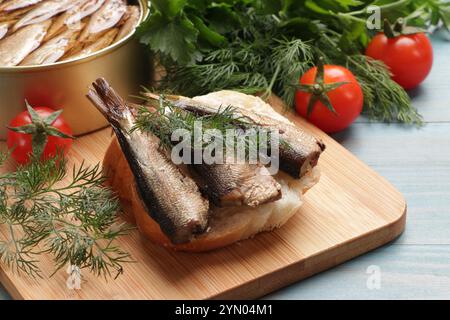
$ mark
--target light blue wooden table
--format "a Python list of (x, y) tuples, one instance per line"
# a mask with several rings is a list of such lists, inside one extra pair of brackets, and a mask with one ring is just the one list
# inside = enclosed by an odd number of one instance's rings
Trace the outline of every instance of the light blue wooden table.
[[(425, 118), (426, 125), (420, 129), (397, 124), (368, 123), (366, 119), (362, 118), (348, 130), (335, 136), (336, 139), (374, 169), (394, 184), (406, 197), (408, 204), (407, 230), (397, 241), (335, 268), (281, 290), (266, 297), (270, 299), (450, 299), (450, 42), (434, 35), (435, 65), (431, 75), (423, 85), (412, 93), (414, 104)], [(370, 266), (375, 266), (380, 272), (380, 289), (368, 289), (367, 282), (369, 276), (366, 272)], [(0, 288), (0, 299), (9, 299), (8, 294)]]

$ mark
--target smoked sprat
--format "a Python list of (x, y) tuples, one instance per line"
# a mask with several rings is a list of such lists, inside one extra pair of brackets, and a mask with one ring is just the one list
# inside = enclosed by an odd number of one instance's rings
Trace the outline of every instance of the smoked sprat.
[(6, 67), (40, 65), (81, 58), (101, 50), (121, 40), (131, 34), (138, 24), (141, 14), (140, 7), (125, 0), (47, 0), (41, 1), (7, 0), (0, 3), (0, 67)]

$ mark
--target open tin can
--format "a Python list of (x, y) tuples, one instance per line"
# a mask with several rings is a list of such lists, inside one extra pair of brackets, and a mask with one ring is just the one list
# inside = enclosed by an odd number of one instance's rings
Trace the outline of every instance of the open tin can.
[[(75, 136), (91, 132), (107, 126), (106, 120), (91, 104), (85, 96), (91, 83), (99, 77), (104, 77), (124, 96), (135, 94), (139, 91), (140, 85), (145, 84), (151, 77), (149, 58), (144, 49), (135, 38), (133, 33), (116, 43), (104, 49), (82, 58), (60, 62), (48, 65), (30, 66), (0, 67), (0, 140), (5, 140), (7, 131), (6, 127), (12, 118), (25, 109), (25, 99), (33, 106), (45, 106), (57, 109), (64, 109), (63, 116), (70, 125)], [(140, 23), (146, 18), (149, 12), (148, 1), (144, 0), (129, 1), (139, 3), (141, 10)]]

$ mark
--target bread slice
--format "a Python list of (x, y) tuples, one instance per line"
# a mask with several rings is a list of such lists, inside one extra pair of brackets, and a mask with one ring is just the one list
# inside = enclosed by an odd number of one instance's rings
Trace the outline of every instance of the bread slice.
[[(109, 147), (104, 159), (103, 166), (105, 173), (108, 178), (107, 182), (117, 193), (122, 205), (126, 220), (136, 224), (142, 235), (154, 242), (161, 245), (178, 251), (197, 252), (203, 252), (227, 246), (233, 243), (250, 238), (261, 232), (270, 231), (285, 224), (292, 216), (296, 214), (303, 203), (303, 194), (317, 183), (320, 176), (318, 168), (314, 168), (305, 176), (301, 179), (295, 179), (280, 171), (275, 177), (282, 187), (282, 198), (276, 201), (259, 206), (255, 208), (245, 207), (212, 208), (207, 232), (199, 236), (188, 244), (174, 245), (161, 230), (159, 226), (150, 216), (140, 198), (136, 189), (133, 175), (115, 137)], [(266, 113), (274, 112), (272, 108), (264, 103), (271, 110), (262, 110)], [(258, 100), (253, 102), (262, 103)]]

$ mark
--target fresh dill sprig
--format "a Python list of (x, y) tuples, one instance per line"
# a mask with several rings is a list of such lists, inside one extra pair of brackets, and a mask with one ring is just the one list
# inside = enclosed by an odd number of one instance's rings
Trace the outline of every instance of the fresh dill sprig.
[[(131, 131), (139, 130), (143, 132), (148, 132), (153, 134), (159, 138), (161, 142), (161, 147), (170, 148), (174, 145), (171, 139), (172, 133), (176, 130), (185, 130), (191, 133), (191, 145), (194, 145), (194, 134), (196, 124), (201, 123), (202, 132), (199, 133), (202, 137), (207, 130), (218, 130), (225, 138), (229, 130), (238, 130), (245, 131), (251, 128), (251, 125), (242, 118), (236, 115), (235, 109), (231, 106), (223, 107), (216, 113), (212, 114), (198, 115), (192, 112), (187, 111), (177, 107), (168, 100), (162, 95), (156, 106), (141, 106), (138, 111), (134, 126)], [(202, 144), (201, 148), (205, 148), (206, 144)], [(151, 103), (155, 101), (147, 100)]]
[[(48, 253), (53, 256), (55, 264), (55, 272), (68, 265), (72, 265), (88, 269), (97, 276), (111, 276), (113, 270), (116, 275), (123, 272), (122, 264), (130, 261), (130, 255), (115, 245), (115, 240), (128, 232), (129, 227), (119, 222), (117, 215), (120, 209), (118, 201), (110, 189), (103, 186), (104, 179), (100, 166), (88, 167), (82, 164), (78, 167), (73, 167), (70, 179), (65, 179), (68, 175), (65, 159), (61, 156), (43, 161), (34, 161), (28, 165), (18, 167), (15, 172), (4, 173), (0, 174), (0, 226), (4, 228), (7, 239), (0, 241), (0, 262), (20, 274), (24, 273), (32, 277), (41, 277), (41, 271), (38, 266), (39, 256), (43, 253)], [(1, 153), (1, 158), (7, 158), (6, 153)]]
[(284, 39), (282, 40), (275, 40), (277, 45), (273, 48), (273, 52), (271, 57), (272, 63), (271, 69), (275, 70), (275, 72), (270, 85), (267, 90), (268, 95), (275, 91), (285, 101), (286, 105), (290, 106), (294, 104), (294, 99), (296, 90), (291, 84), (297, 84), (299, 80), (299, 75), (303, 74), (313, 65), (314, 57), (314, 52), (312, 47), (307, 43), (299, 39), (294, 39), (290, 40)]
[(385, 122), (391, 122), (396, 120), (403, 123), (421, 125), (423, 120), (421, 116), (418, 112), (411, 104), (410, 98), (406, 92), (397, 83), (393, 81), (387, 68), (383, 62), (371, 58), (363, 55), (348, 56), (347, 63), (348, 68), (352, 70), (360, 83), (365, 97), (365, 113), (369, 118), (379, 120)]
[[(271, 149), (272, 145), (271, 131), (250, 122), (240, 115), (234, 106), (226, 106), (221, 108), (215, 113), (201, 115), (188, 111), (176, 106), (162, 95), (155, 105), (155, 101), (147, 97), (143, 97), (151, 106), (142, 106), (138, 108), (137, 114), (134, 125), (130, 132), (138, 130), (142, 132), (150, 133), (159, 138), (161, 147), (166, 149), (171, 150), (175, 143), (171, 139), (173, 132), (180, 129), (190, 133), (190, 145), (192, 150), (197, 149), (203, 150), (211, 145), (211, 141), (206, 141), (203, 138), (207, 136), (209, 132), (215, 132), (220, 134), (214, 135), (214, 142), (226, 148), (230, 148), (234, 150), (239, 146), (245, 147), (245, 155), (247, 160), (251, 150), (261, 151)], [(197, 126), (201, 122), (201, 132), (196, 133)], [(279, 143), (285, 146), (287, 143), (283, 139), (279, 139)], [(195, 140), (199, 135), (202, 139), (199, 143)]]
[(159, 82), (159, 88), (164, 91), (168, 90), (188, 96), (193, 96), (203, 94), (222, 89), (234, 90), (250, 94), (261, 93), (265, 97), (274, 92), (286, 100), (289, 105), (293, 103), (295, 89), (288, 85), (298, 80), (299, 75), (313, 65), (313, 52), (309, 44), (299, 39), (277, 38), (273, 32), (277, 29), (278, 21), (272, 16), (268, 16), (263, 19), (254, 12), (249, 12), (248, 20), (243, 29), (235, 32), (236, 41), (227, 47), (209, 51), (204, 55), (201, 63), (185, 65), (177, 65), (169, 59), (160, 58), (167, 71), (166, 76)]
[(41, 254), (46, 253), (52, 255), (55, 265), (54, 273), (66, 266), (75, 266), (81, 269), (89, 269), (94, 275), (106, 277), (123, 273), (122, 263), (130, 262), (130, 255), (118, 247), (115, 240), (129, 232), (129, 227), (118, 221), (119, 201), (110, 189), (104, 186), (105, 178), (99, 165), (90, 168), (84, 164), (73, 166), (72, 171), (68, 172), (64, 152), (59, 152), (53, 157), (42, 159), (41, 155), (48, 140), (48, 136), (66, 136), (51, 125), (61, 112), (57, 112), (44, 119), (27, 103), (27, 107), (33, 122), (25, 127), (9, 128), (12, 130), (32, 135), (32, 153), (28, 164), (18, 166), (15, 171), (8, 171), (3, 168), (11, 153), (0, 151), (0, 205), (0, 225), (7, 237), (0, 241), (0, 263), (20, 274), (24, 273), (32, 277), (42, 277), (38, 262)]

